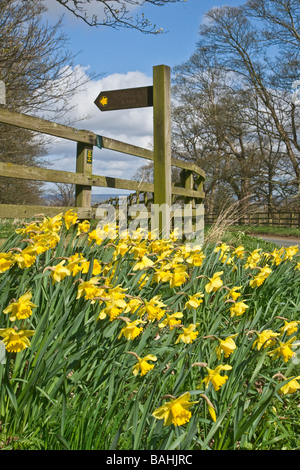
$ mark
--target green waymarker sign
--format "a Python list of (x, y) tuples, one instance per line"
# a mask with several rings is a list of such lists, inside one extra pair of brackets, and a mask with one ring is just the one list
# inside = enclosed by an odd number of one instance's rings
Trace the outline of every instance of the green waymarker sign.
[(139, 87), (135, 88), (125, 89), (106, 91), (101, 92), (98, 96), (94, 102), (98, 108), (102, 111), (106, 111), (126, 109), (135, 108), (148, 107), (153, 106), (153, 86), (149, 86), (145, 87)]

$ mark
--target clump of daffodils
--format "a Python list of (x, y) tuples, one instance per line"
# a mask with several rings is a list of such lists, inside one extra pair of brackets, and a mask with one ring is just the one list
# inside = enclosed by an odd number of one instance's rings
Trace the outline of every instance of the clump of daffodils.
[[(213, 254), (213, 263), (209, 263), (201, 247), (178, 243), (177, 232), (171, 233), (169, 240), (161, 239), (154, 233), (147, 233), (142, 229), (120, 233), (116, 224), (106, 224), (94, 230), (88, 220), (80, 221), (76, 213), (71, 209), (64, 214), (31, 222), (16, 232), (22, 237), (22, 248), (14, 247), (6, 253), (0, 253), (0, 275), (6, 276), (9, 271), (37, 270), (39, 276), (44, 275), (51, 291), (67, 288), (79, 306), (88, 304), (92, 318), (86, 318), (88, 324), (96, 324), (95, 331), (111, 331), (113, 348), (124, 347), (121, 353), (131, 354), (129, 367), (125, 366), (121, 373), (138, 388), (140, 384), (149, 382), (166, 367), (164, 352), (174, 349), (176, 358), (201, 357), (192, 365), (201, 365), (201, 370), (190, 372), (198, 375), (186, 383), (197, 390), (173, 392), (176, 396), (164, 395), (159, 407), (151, 411), (152, 417), (163, 422), (164, 426), (184, 426), (191, 420), (192, 412), (199, 413), (205, 408), (213, 422), (217, 422), (217, 414), (222, 404), (217, 398), (228, 392), (236, 374), (235, 362), (246, 348), (251, 357), (262, 357), (274, 367), (285, 367), (295, 358), (300, 321), (293, 318), (273, 317), (266, 326), (251, 331), (249, 324), (258, 311), (259, 296), (267, 290), (277, 272), (285, 266), (292, 266), (294, 275), (299, 277), (300, 264), (298, 246), (265, 253), (259, 248), (250, 253), (241, 245), (234, 249), (225, 243), (219, 243)], [(0, 329), (0, 336), (8, 353), (19, 353), (31, 346), (31, 338), (34, 334), (32, 315), (38, 309), (33, 290), (28, 286), (17, 296), (3, 306), (3, 315), (10, 327)], [(281, 378), (284, 382), (277, 387), (278, 393), (286, 398), (300, 389), (298, 375)], [(56, 249), (63, 233), (76, 239), (75, 250), (70, 249), (65, 257), (56, 255)], [(189, 374), (189, 360), (178, 362)], [(213, 317), (213, 333), (208, 332), (210, 321)], [(40, 265), (45, 259), (49, 260), (46, 267)], [(201, 401), (190, 401), (194, 394)], [(81, 241), (86, 244), (81, 250)], [(178, 372), (175, 366), (172, 375)]]

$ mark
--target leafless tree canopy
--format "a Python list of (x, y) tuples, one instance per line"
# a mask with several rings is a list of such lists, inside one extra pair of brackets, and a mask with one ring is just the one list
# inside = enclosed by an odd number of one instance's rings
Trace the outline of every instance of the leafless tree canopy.
[[(45, 8), (42, 1), (6, 0), (0, 0), (0, 80), (4, 80), (6, 87), (6, 104), (9, 109), (46, 117), (55, 115), (55, 121), (62, 119), (66, 111), (71, 108), (70, 101), (75, 91), (86, 83), (86, 76), (76, 70), (73, 63), (74, 57), (66, 49), (67, 38), (62, 34), (60, 20), (54, 26), (50, 26), (42, 19)], [(0, 124), (0, 161), (16, 163), (26, 165), (45, 165), (45, 160), (41, 157), (46, 154), (45, 141), (41, 140), (40, 136), (26, 130), (18, 129), (11, 126)], [(0, 203), (33, 203), (38, 204), (41, 200), (41, 187), (40, 183), (4, 178), (0, 177)]]
[[(123, 28), (128, 28), (137, 30), (144, 33), (157, 34), (163, 32), (163, 28), (158, 28), (155, 24), (153, 25), (149, 19), (145, 18), (144, 14), (138, 15), (133, 15), (130, 7), (135, 6), (145, 6), (150, 4), (156, 6), (162, 6), (173, 3), (185, 2), (187, 0), (55, 0), (68, 10), (72, 12), (75, 16), (83, 21), (90, 26), (112, 27), (116, 29)], [(99, 8), (102, 8), (102, 15), (100, 16), (94, 12)], [(94, 11), (90, 15), (89, 10)], [(92, 8), (88, 8), (90, 4)]]
[(54, 187), (50, 192), (51, 198), (51, 205), (55, 206), (59, 206), (70, 207), (75, 205), (75, 185), (72, 184), (56, 183)]
[(246, 204), (253, 201), (266, 205), (271, 209), (284, 200), (295, 201), (295, 197), (300, 191), (300, 100), (295, 99), (294, 86), (300, 75), (300, 4), (298, 0), (251, 0), (241, 7), (215, 7), (208, 11), (200, 28), (197, 49), (187, 62), (174, 68), (174, 130), (174, 150), (180, 158), (195, 160), (207, 173), (206, 187), (207, 203), (214, 210), (222, 193), (230, 194)]

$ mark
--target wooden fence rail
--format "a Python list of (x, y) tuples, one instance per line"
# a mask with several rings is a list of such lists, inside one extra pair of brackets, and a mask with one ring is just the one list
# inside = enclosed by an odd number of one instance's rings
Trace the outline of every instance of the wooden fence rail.
[[(292, 211), (281, 211), (270, 213), (261, 211), (257, 212), (256, 211), (252, 214), (248, 214), (245, 218), (248, 220), (247, 225), (265, 226), (282, 227), (296, 228), (300, 228), (300, 211)], [(218, 218), (218, 213), (205, 213), (205, 223), (210, 225), (216, 222)]]
[[(75, 209), (80, 218), (90, 219), (95, 217), (96, 209), (91, 206), (91, 193), (92, 187), (99, 187), (132, 190), (132, 191), (153, 193), (155, 202), (155, 194), (160, 191), (160, 204), (164, 202), (164, 197), (169, 190), (173, 196), (183, 196), (186, 202), (203, 202), (204, 197), (203, 186), (205, 175), (204, 171), (195, 164), (172, 158), (170, 154), (170, 135), (164, 136), (166, 129), (161, 130), (161, 125), (167, 127), (165, 122), (160, 123), (166, 113), (170, 119), (168, 103), (162, 107), (161, 102), (164, 92), (159, 93), (160, 88), (166, 89), (170, 86), (166, 81), (169, 67), (157, 65), (154, 69), (155, 84), (154, 91), (154, 102), (158, 103), (154, 111), (154, 132), (156, 141), (161, 142), (165, 139), (167, 140), (165, 154), (168, 153), (168, 158), (163, 154), (158, 155), (157, 149), (153, 151), (103, 136), (98, 135), (88, 130), (82, 130), (14, 111), (9, 110), (5, 105), (0, 105), (0, 123), (6, 124), (36, 132), (74, 141), (77, 145), (76, 160), (76, 172), (49, 169), (13, 164), (15, 163), (0, 162), (0, 176), (4, 177), (47, 182), (74, 184), (76, 188)], [(150, 183), (98, 175), (93, 174), (93, 147), (111, 150), (154, 161), (154, 167), (159, 175), (154, 179), (154, 183)], [(40, 213), (51, 216), (69, 209), (70, 207), (41, 206), (0, 204), (0, 218), (28, 218)], [(158, 184), (161, 173), (157, 170), (163, 168), (166, 174), (171, 174), (171, 166), (182, 168), (181, 179), (181, 187), (171, 183), (170, 178), (165, 181), (167, 187), (162, 192)]]

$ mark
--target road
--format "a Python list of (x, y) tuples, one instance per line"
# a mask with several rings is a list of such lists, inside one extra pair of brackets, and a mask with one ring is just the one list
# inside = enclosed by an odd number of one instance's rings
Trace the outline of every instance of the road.
[(287, 238), (276, 237), (261, 235), (252, 235), (254, 236), (262, 239), (265, 241), (274, 243), (280, 245), (278, 246), (282, 246), (286, 247), (298, 245), (300, 249), (300, 239), (290, 238), (291, 237)]

